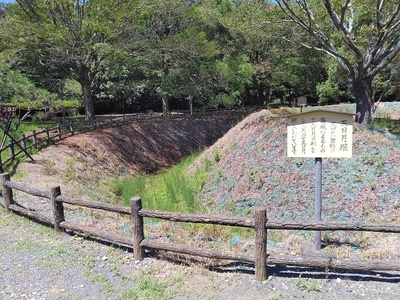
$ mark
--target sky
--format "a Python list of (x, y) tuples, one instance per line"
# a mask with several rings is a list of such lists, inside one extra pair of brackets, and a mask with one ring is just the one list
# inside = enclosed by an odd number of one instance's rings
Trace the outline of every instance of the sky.
[(14, 0), (0, 0), (0, 3), (13, 3), (16, 1)]

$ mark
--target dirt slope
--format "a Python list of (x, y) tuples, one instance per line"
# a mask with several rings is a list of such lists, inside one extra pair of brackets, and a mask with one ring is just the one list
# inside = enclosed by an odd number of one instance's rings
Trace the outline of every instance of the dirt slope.
[[(315, 171), (314, 158), (286, 158), (286, 120), (269, 111), (261, 111), (248, 117), (232, 129), (199, 158), (196, 166), (201, 167), (206, 160), (213, 162), (211, 170), (211, 180), (205, 185), (201, 197), (205, 203), (210, 203), (209, 199), (215, 199), (214, 210), (243, 214), (250, 211), (255, 205), (267, 205), (269, 218), (308, 220), (313, 219), (314, 209), (314, 177)], [(375, 219), (398, 220), (400, 215), (400, 141), (396, 136), (385, 131), (379, 131), (356, 126), (353, 135), (353, 157), (346, 159), (323, 159), (323, 220), (356, 220)]]
[(17, 167), (18, 176), (17, 181), (39, 189), (48, 189), (54, 186), (60, 185), (63, 192), (70, 196), (77, 197), (107, 199), (106, 194), (92, 194), (101, 191), (96, 191), (96, 186), (102, 181), (125, 175), (131, 175), (155, 172), (169, 166), (175, 162), (192, 153), (212, 144), (238, 122), (238, 117), (217, 117), (219, 118), (161, 120), (114, 127), (68, 137), (45, 149), (33, 156), (36, 164), (27, 159)]

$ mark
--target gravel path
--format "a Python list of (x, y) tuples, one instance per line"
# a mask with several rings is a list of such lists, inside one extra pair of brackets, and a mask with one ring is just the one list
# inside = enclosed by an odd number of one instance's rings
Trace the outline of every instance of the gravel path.
[(380, 299), (398, 299), (400, 294), (400, 273), (380, 273), (361, 274), (332, 272), (328, 274), (317, 270), (294, 268), (268, 268), (270, 276), (266, 282), (255, 282), (253, 266), (240, 265), (224, 266), (210, 271), (197, 264), (184, 265), (151, 258), (147, 258), (141, 262), (135, 261), (129, 251), (64, 233), (58, 234), (52, 229), (19, 216), (5, 213), (4, 209), (0, 207), (0, 299), (40, 300), (67, 299), (193, 299)]

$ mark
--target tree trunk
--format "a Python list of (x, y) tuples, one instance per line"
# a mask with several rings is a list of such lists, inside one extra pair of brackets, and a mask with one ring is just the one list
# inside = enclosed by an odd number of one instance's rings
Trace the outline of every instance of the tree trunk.
[(169, 101), (168, 96), (164, 95), (163, 97), (162, 95), (162, 105), (163, 115), (164, 117), (168, 117), (169, 109)]
[(188, 96), (189, 105), (190, 115), (193, 115), (193, 96), (191, 95)]
[(78, 80), (81, 85), (83, 94), (83, 99), (85, 111), (85, 120), (87, 121), (91, 121), (95, 120), (95, 116), (92, 91), (91, 87), (93, 79), (89, 74), (89, 70), (83, 65), (80, 66), (80, 71), (78, 75)]
[(371, 83), (365, 80), (353, 80), (353, 91), (355, 96), (356, 106), (356, 123), (367, 125), (372, 121), (372, 113), (373, 101), (371, 93)]
[(84, 99), (85, 113), (85, 120), (87, 121), (91, 121), (95, 120), (95, 114), (94, 109), (92, 96), (92, 92), (90, 86), (84, 85), (82, 85), (83, 95)]

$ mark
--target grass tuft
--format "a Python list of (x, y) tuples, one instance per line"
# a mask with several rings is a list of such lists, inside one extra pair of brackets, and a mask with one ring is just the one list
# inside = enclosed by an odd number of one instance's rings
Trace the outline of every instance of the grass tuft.
[(198, 153), (192, 155), (173, 167), (158, 174), (149, 176), (140, 175), (133, 178), (129, 177), (120, 178), (114, 181), (112, 186), (114, 193), (121, 198), (123, 204), (128, 205), (131, 198), (138, 195), (143, 201), (143, 206), (148, 209), (158, 209), (167, 211), (192, 212), (197, 212), (202, 210), (201, 205), (195, 199), (196, 194), (204, 184), (206, 177), (203, 171), (199, 171), (190, 175), (186, 175), (186, 169), (198, 155)]

